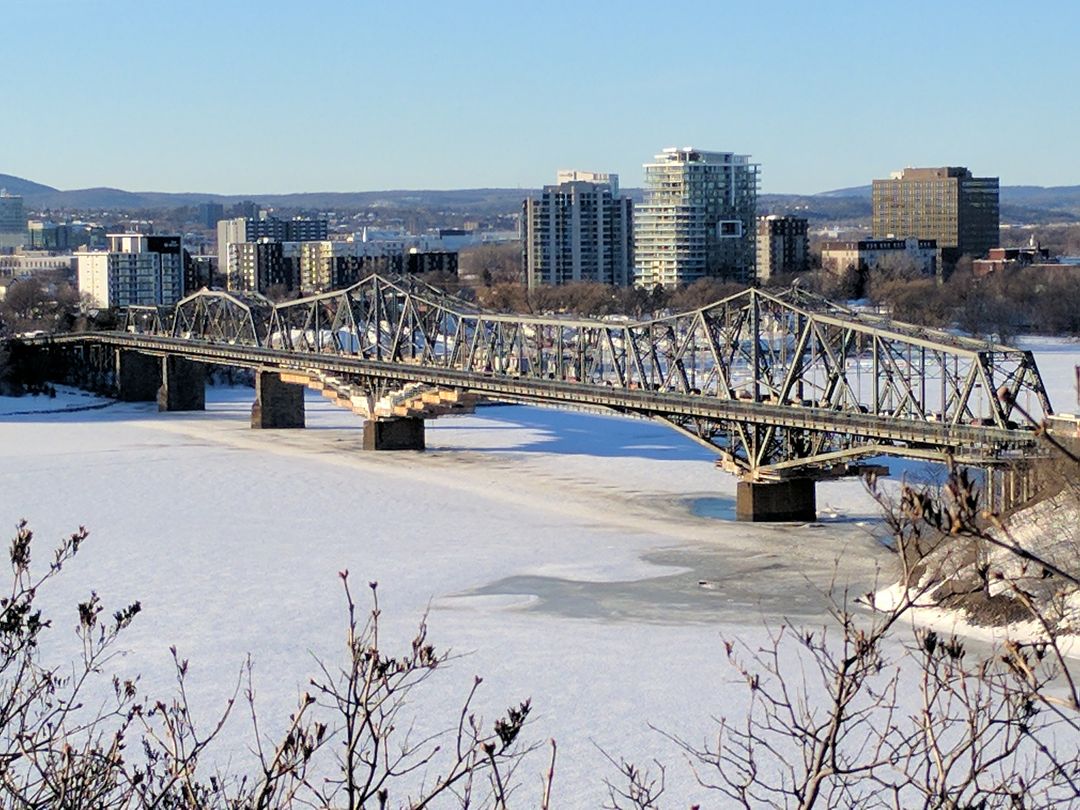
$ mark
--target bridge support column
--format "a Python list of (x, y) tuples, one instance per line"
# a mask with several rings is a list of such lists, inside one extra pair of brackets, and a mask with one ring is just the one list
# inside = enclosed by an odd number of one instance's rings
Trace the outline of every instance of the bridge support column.
[(423, 419), (402, 417), (377, 420), (365, 420), (363, 427), (363, 450), (425, 450), (425, 428)]
[(157, 393), (158, 411), (186, 411), (205, 410), (205, 388), (206, 374), (204, 365), (178, 356), (167, 356), (162, 358), (161, 371), (161, 385)]
[(258, 429), (288, 429), (305, 427), (304, 394), (305, 388), (303, 384), (282, 382), (280, 374), (271, 371), (257, 370), (255, 377), (255, 388), (256, 396), (251, 412), (251, 427)]
[(741, 521), (764, 522), (808, 522), (816, 520), (816, 499), (815, 482), (807, 477), (776, 482), (739, 481), (737, 485), (736, 518)]
[(133, 402), (156, 401), (162, 381), (162, 360), (158, 357), (131, 350), (119, 349), (116, 353), (116, 384), (118, 397), (121, 401)]

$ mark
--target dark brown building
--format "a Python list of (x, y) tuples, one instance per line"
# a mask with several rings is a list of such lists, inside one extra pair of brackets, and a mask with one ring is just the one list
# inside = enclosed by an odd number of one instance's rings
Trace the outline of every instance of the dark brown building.
[(458, 272), (458, 253), (450, 251), (421, 251), (413, 250), (404, 255), (405, 265), (405, 271), (410, 274), (422, 274), (435, 272), (452, 274), (456, 276)]
[(964, 254), (977, 258), (984, 256), (999, 244), (999, 179), (995, 177), (974, 177), (965, 167), (940, 167), (936, 168), (907, 168), (886, 179), (873, 179), (872, 192), (873, 211), (872, 232), (874, 239), (916, 237), (920, 239), (933, 239), (942, 250), (943, 263), (952, 264)]
[(770, 215), (757, 218), (757, 237), (756, 276), (759, 281), (766, 281), (779, 275), (808, 271), (810, 257), (808, 233), (808, 221), (803, 217)]

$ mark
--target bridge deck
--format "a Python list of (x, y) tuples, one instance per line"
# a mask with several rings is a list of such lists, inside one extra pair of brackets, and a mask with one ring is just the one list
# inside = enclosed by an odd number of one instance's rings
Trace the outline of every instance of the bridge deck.
[(713, 397), (669, 391), (657, 391), (526, 377), (500, 373), (482, 373), (427, 365), (375, 361), (348, 354), (302, 352), (205, 341), (114, 332), (98, 332), (39, 338), (28, 341), (40, 345), (97, 344), (163, 355), (178, 355), (201, 362), (247, 367), (345, 374), (386, 381), (413, 381), (439, 386), (465, 389), (491, 397), (561, 405), (568, 407), (583, 406), (664, 418), (689, 419), (848, 435), (866, 442), (848, 452), (832, 453), (836, 458), (885, 454), (904, 456), (943, 458), (948, 454), (966, 463), (989, 463), (1019, 452), (1029, 452), (1037, 440), (1034, 430), (977, 425), (957, 425), (809, 407)]

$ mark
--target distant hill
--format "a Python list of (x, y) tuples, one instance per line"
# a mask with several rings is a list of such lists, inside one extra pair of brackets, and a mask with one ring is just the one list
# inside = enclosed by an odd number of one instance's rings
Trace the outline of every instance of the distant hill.
[[(478, 215), (508, 213), (519, 210), (522, 199), (539, 194), (539, 189), (517, 188), (492, 188), (441, 190), (402, 190), (226, 195), (212, 193), (139, 191), (135, 192), (112, 188), (62, 190), (10, 175), (0, 173), (0, 188), (24, 197), (29, 208), (71, 209), (84, 211), (97, 209), (130, 210), (172, 208), (208, 202), (219, 202), (228, 207), (245, 199), (267, 206), (308, 210), (382, 207), (402, 209), (417, 208), (473, 212)], [(761, 194), (758, 201), (762, 213), (798, 214), (814, 221), (837, 222), (864, 220), (870, 216), (871, 185), (863, 185), (807, 195), (783, 194)], [(1052, 187), (1030, 186), (1004, 186), (1001, 190), (1001, 214), (1003, 223), (1080, 222), (1080, 189), (1079, 185)], [(624, 188), (623, 192), (639, 203), (645, 194), (641, 188)]]
[(845, 188), (821, 192), (812, 196), (829, 198), (838, 197), (849, 197), (870, 199), (872, 195), (872, 185), (868, 185)]
[(0, 189), (4, 189), (10, 194), (27, 197), (37, 194), (42, 194), (52, 192), (57, 192), (57, 189), (14, 176), (6, 174), (0, 174)]

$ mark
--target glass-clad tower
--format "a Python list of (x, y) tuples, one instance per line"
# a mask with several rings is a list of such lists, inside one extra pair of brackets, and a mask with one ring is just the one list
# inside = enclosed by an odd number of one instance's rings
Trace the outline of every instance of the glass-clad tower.
[(704, 151), (688, 148), (665, 148), (652, 163), (645, 164), (646, 199), (635, 211), (635, 283), (642, 286), (675, 286), (709, 276), (744, 282), (752, 280), (755, 269), (756, 213), (759, 165), (751, 162), (748, 155)]

